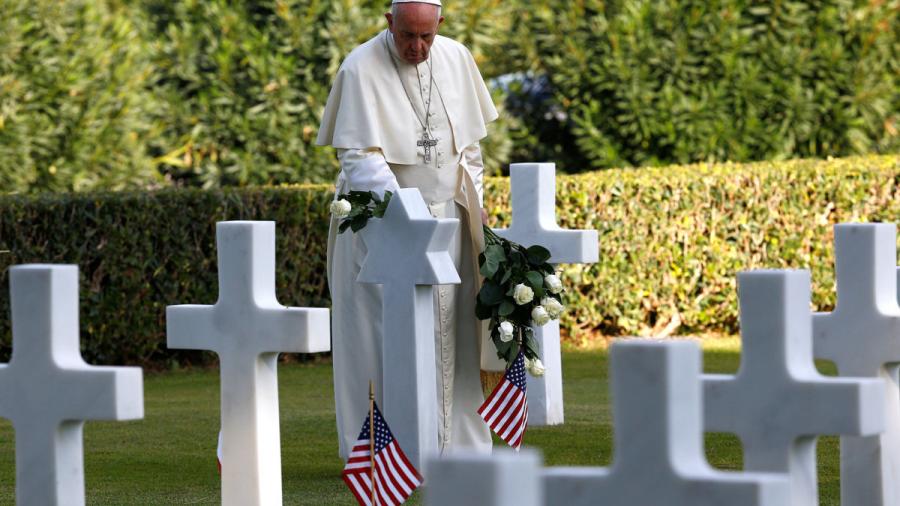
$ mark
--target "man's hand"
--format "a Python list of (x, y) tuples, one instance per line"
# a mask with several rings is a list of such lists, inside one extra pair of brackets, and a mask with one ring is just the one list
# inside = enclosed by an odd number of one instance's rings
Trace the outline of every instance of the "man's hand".
[(488, 226), (488, 215), (487, 211), (483, 208), (481, 210), (481, 217), (483, 225)]

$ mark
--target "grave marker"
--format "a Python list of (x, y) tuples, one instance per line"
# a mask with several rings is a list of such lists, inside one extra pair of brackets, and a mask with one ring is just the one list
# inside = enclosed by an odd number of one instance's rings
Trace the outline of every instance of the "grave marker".
[(537, 452), (527, 449), (517, 452), (500, 449), (489, 455), (474, 453), (455, 452), (439, 459), (430, 459), (426, 465), (426, 477), (427, 483), (425, 503), (431, 506), (453, 506), (468, 505), (491, 506), (543, 506), (543, 485), (540, 478), (541, 458)]
[(711, 468), (704, 456), (702, 429), (701, 353), (697, 344), (690, 342), (653, 342), (635, 341), (614, 343), (610, 355), (615, 450), (612, 466), (607, 468), (571, 467), (550, 468), (544, 471), (545, 504), (624, 506), (790, 506), (790, 492), (786, 476), (773, 474), (721, 472)]
[(329, 314), (327, 309), (309, 308), (287, 308), (278, 303), (275, 292), (275, 222), (236, 221), (217, 223), (217, 239), (219, 275), (219, 297), (214, 306), (194, 305), (169, 306), (166, 311), (168, 347), (176, 349), (196, 349), (213, 350), (219, 357), (221, 374), (222, 504), (226, 506), (276, 506), (282, 504), (282, 492), (277, 370), (277, 357), (280, 352), (311, 353), (330, 350)]
[(818, 506), (816, 456), (816, 436), (831, 434), (876, 436), (884, 427), (883, 385), (880, 380), (828, 378), (817, 372), (813, 361), (812, 320), (810, 309), (810, 280), (808, 271), (757, 271), (738, 274), (742, 346), (741, 365), (737, 375), (704, 375), (704, 385), (706, 430), (734, 433), (742, 440), (744, 451), (744, 468), (749, 471), (788, 473), (791, 477), (792, 506)]
[(394, 434), (413, 466), (421, 471), (425, 457), (438, 451), (438, 435), (435, 351), (434, 344), (433, 285), (461, 283), (448, 248), (459, 221), (455, 219), (436, 219), (431, 216), (418, 190), (410, 188), (399, 190), (392, 198), (383, 218), (370, 220), (360, 233), (368, 251), (358, 277), (359, 283), (383, 284), (383, 377), (380, 384), (383, 401), (383, 412)]
[[(556, 194), (555, 163), (520, 163), (510, 165), (512, 220), (510, 229), (493, 229), (499, 236), (526, 246), (538, 244), (548, 248), (551, 253), (550, 263), (595, 263), (599, 256), (598, 233), (594, 230), (566, 230), (559, 227), (556, 220)], [(528, 375), (527, 383), (529, 406), (529, 425), (536, 426), (563, 424), (564, 412), (562, 390), (562, 373), (558, 321), (554, 320), (541, 327), (535, 328), (534, 336), (539, 345), (546, 372), (541, 378)], [(493, 354), (493, 346), (484, 346), (484, 353)]]
[(878, 436), (841, 438), (841, 503), (847, 505), (900, 506), (900, 482), (895, 475), (900, 467), (900, 340), (900, 308), (897, 299), (896, 258), (896, 227), (890, 224), (841, 224), (834, 227), (837, 297), (837, 304), (833, 313), (818, 313), (813, 315), (814, 357), (834, 361), (841, 376), (880, 378), (885, 381), (885, 432)]
[(74, 265), (35, 265), (10, 267), (10, 285), (13, 346), (11, 362), (0, 366), (0, 417), (11, 419), (15, 430), (16, 464), (16, 503), (22, 506), (81, 506), (85, 504), (83, 453), (83, 426), (85, 420), (133, 420), (143, 418), (143, 394), (141, 368), (90, 366), (82, 360), (79, 344), (79, 317), (78, 268)]

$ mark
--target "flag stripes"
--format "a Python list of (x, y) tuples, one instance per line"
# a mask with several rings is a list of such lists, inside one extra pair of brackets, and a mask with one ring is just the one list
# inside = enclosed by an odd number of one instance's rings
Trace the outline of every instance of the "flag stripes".
[(525, 370), (524, 365), (524, 355), (521, 350), (504, 375), (503, 380), (498, 384), (479, 409), (478, 413), (495, 433), (508, 444), (518, 450), (522, 442), (527, 423), (528, 408), (527, 404)]
[[(422, 477), (409, 461), (392, 435), (376, 405), (374, 411), (375, 456), (374, 485), (372, 482), (372, 475), (369, 430), (369, 419), (365, 421), (359, 437), (354, 446), (342, 473), (342, 478), (361, 505), (372, 506), (392, 506), (402, 504), (423, 482)], [(376, 501), (372, 503), (373, 494)]]

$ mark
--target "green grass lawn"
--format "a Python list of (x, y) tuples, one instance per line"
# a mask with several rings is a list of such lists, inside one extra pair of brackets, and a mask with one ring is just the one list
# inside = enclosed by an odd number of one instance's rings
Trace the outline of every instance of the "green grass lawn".
[[(145, 379), (145, 420), (130, 422), (91, 422), (85, 425), (85, 466), (88, 505), (219, 505), (219, 481), (215, 464), (219, 396), (217, 371), (181, 371), (149, 375)], [(338, 458), (330, 361), (313, 364), (282, 364), (279, 371), (280, 389), (284, 504), (356, 504), (338, 476), (344, 463)], [(611, 406), (609, 402), (606, 350), (565, 352), (563, 357), (566, 410), (566, 423), (562, 426), (528, 429), (524, 444), (541, 449), (546, 465), (608, 465), (612, 458)], [(839, 505), (838, 453), (836, 437), (819, 440), (821, 505)], [(14, 504), (14, 434), (8, 421), (0, 421), (0, 504)], [(707, 436), (707, 455), (714, 466), (727, 469), (740, 469), (742, 459), (740, 445), (735, 437), (719, 434)], [(736, 372), (739, 360), (736, 339), (711, 340), (706, 346), (705, 367), (706, 372)], [(420, 502), (415, 495), (411, 504)]]

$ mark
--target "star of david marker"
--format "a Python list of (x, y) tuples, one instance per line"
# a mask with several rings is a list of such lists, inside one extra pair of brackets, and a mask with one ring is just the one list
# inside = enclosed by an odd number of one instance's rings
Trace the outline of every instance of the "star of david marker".
[(23, 506), (81, 506), (85, 504), (82, 431), (85, 420), (135, 420), (143, 417), (143, 390), (141, 369), (134, 367), (101, 367), (88, 365), (82, 359), (79, 346), (78, 269), (73, 265), (23, 265), (10, 268), (10, 280), (13, 347), (11, 362), (0, 366), (0, 416), (11, 419), (15, 430), (16, 464), (16, 503)]
[(896, 477), (900, 465), (900, 307), (897, 299), (896, 256), (896, 227), (890, 224), (841, 224), (834, 227), (837, 297), (837, 304), (833, 313), (818, 313), (813, 316), (814, 351), (816, 358), (834, 361), (841, 376), (880, 378), (885, 382), (885, 431), (877, 436), (841, 438), (841, 505), (900, 506), (900, 480)]
[[(594, 230), (566, 230), (559, 227), (556, 220), (556, 190), (555, 165), (551, 163), (522, 163), (510, 165), (512, 216), (512, 223), (510, 229), (493, 229), (500, 236), (528, 247), (537, 244), (548, 248), (551, 253), (550, 263), (595, 263), (599, 257), (598, 233)], [(562, 373), (558, 321), (554, 320), (541, 327), (535, 328), (535, 338), (538, 342), (546, 369), (542, 378), (528, 375), (527, 383), (529, 406), (529, 425), (536, 426), (562, 424), (564, 420), (562, 385)], [(490, 344), (483, 347), (483, 352), (492, 354), (494, 346)]]
[(786, 476), (776, 474), (723, 472), (712, 469), (704, 457), (702, 429), (701, 351), (696, 343), (684, 341), (676, 342), (631, 341), (615, 343), (610, 351), (611, 385), (613, 397), (614, 445), (613, 465), (609, 468), (573, 467), (548, 468), (544, 471), (545, 503), (572, 506), (790, 506), (790, 493)]
[(235, 222), (217, 223), (219, 298), (214, 306), (194, 305), (169, 306), (166, 313), (168, 347), (178, 349), (202, 349), (215, 351), (220, 359), (222, 464), (222, 506), (277, 506), (282, 504), (282, 492), (277, 369), (277, 357), (280, 352), (311, 353), (330, 350), (329, 310), (316, 308), (287, 308), (278, 303), (275, 292), (275, 222)]
[(810, 280), (808, 271), (757, 271), (738, 274), (742, 344), (741, 365), (737, 375), (704, 375), (706, 430), (736, 433), (744, 444), (744, 468), (751, 471), (787, 473), (791, 476), (792, 506), (818, 506), (816, 458), (816, 436), (830, 434), (871, 436), (880, 433), (884, 424), (884, 382), (874, 379), (849, 379), (824, 377), (816, 371), (812, 354), (812, 315), (810, 311)]
[(450, 242), (459, 223), (456, 219), (433, 219), (417, 189), (400, 189), (392, 198), (382, 219), (372, 219), (360, 233), (368, 251), (357, 279), (360, 283), (383, 284), (383, 376), (382, 380), (383, 412), (406, 455), (417, 469), (423, 469), (424, 457), (437, 452), (437, 408), (434, 336), (433, 285), (461, 283), (448, 249)]

